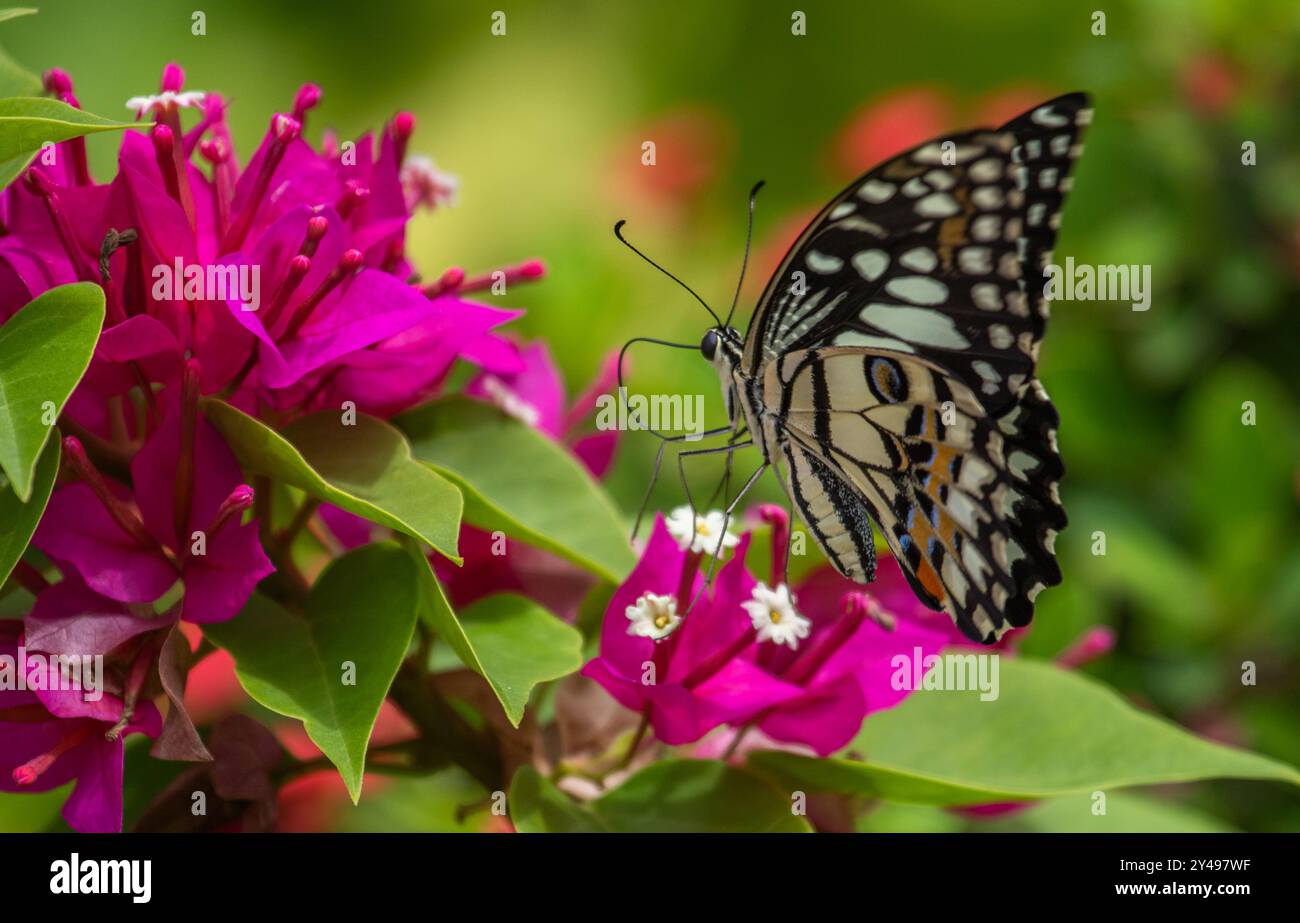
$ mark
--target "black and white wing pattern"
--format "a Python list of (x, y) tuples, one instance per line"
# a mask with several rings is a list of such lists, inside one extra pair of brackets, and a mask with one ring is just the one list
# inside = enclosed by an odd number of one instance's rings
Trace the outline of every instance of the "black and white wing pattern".
[(788, 491), (824, 551), (844, 576), (865, 583), (875, 573), (870, 519), (878, 523), (918, 597), (933, 608), (946, 610), (970, 638), (991, 644), (1009, 628), (1029, 624), (1037, 592), (1061, 580), (1052, 543), (1067, 521), (1056, 489), (1064, 470), (1056, 446), (1057, 415), (1034, 371), (1049, 309), (1043, 290), (1065, 193), (1091, 112), (1085, 94), (1071, 94), (1043, 104), (1000, 128), (965, 132), (925, 144), (876, 167), (835, 198), (804, 231), (767, 287), (746, 336), (742, 374), (762, 383), (763, 402), (777, 420)]
[(757, 378), (762, 364), (794, 350), (820, 346), (861, 346), (916, 354), (933, 360), (973, 388), (990, 414), (1004, 410), (1029, 386), (1049, 308), (1042, 291), (1072, 166), (1081, 152), (1081, 133), (1092, 117), (1085, 94), (1074, 93), (1048, 102), (998, 128), (964, 132), (924, 144), (873, 169), (833, 199), (806, 228), (768, 284), (747, 334), (743, 372)]
[(990, 644), (1010, 628), (1028, 625), (1038, 591), (1061, 580), (1054, 556), (1054, 538), (1067, 522), (1056, 487), (1063, 472), (1055, 441), (1056, 412), (1035, 380), (1017, 405), (997, 417), (989, 416), (971, 388), (931, 361), (891, 351), (852, 347), (825, 347), (788, 353), (770, 367), (763, 390), (779, 403), (787, 487), (816, 540), (839, 571), (857, 582), (870, 581), (875, 567), (870, 518), (877, 522), (917, 596), (933, 608), (948, 611), (962, 631), (973, 639)]

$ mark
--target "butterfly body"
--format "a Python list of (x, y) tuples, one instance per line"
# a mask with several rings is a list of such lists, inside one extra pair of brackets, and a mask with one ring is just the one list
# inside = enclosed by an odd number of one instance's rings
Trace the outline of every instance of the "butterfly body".
[(971, 639), (993, 644), (1008, 628), (1028, 625), (1037, 593), (1061, 579), (1052, 544), (1066, 520), (1056, 487), (1064, 471), (1056, 444), (1057, 414), (1035, 372), (1049, 306), (1042, 291), (1072, 165), (1082, 151), (1079, 139), (1092, 114), (1082, 93), (1047, 102), (1001, 127), (955, 134), (903, 153), (861, 177), (825, 206), (792, 247), (764, 291), (745, 337), (724, 324), (708, 331), (700, 348), (719, 373), (733, 431), (743, 425), (767, 461), (783, 471), (785, 488), (820, 547), (842, 575), (865, 584), (875, 575), (874, 521), (921, 601), (948, 614)]

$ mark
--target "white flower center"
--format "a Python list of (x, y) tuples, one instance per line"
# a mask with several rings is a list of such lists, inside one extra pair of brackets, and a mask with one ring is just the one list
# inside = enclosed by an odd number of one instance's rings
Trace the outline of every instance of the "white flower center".
[(787, 645), (792, 649), (797, 649), (800, 640), (806, 639), (811, 634), (811, 621), (797, 612), (787, 586), (783, 583), (774, 590), (759, 582), (754, 588), (750, 599), (741, 604), (749, 616), (760, 642), (767, 641)]
[(628, 634), (636, 636), (660, 640), (673, 632), (682, 620), (676, 609), (676, 600), (673, 596), (647, 593), (637, 599), (636, 604), (626, 607), (625, 616), (629, 621)]
[(723, 511), (695, 512), (687, 505), (673, 510), (666, 520), (667, 529), (682, 550), (694, 553), (718, 554), (737, 545), (740, 539), (727, 528), (729, 520)]

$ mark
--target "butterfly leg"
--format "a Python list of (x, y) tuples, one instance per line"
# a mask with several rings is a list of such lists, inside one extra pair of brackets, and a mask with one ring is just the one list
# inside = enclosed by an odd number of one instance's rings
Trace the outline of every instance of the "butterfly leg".
[(668, 443), (686, 441), (688, 437), (704, 438), (720, 435), (731, 431), (730, 425), (702, 432), (698, 437), (693, 434), (682, 434), (675, 436), (665, 436), (655, 432), (660, 439), (660, 443), (656, 456), (651, 477), (639, 508), (630, 537), (630, 541), (635, 541), (652, 493), (660, 473), (663, 456)]
[[(688, 605), (683, 615), (689, 614), (695, 604), (711, 584), (722, 549), (722, 538), (726, 533), (735, 510), (748, 493), (770, 466), (769, 462), (765, 460), (750, 476), (725, 509), (722, 527), (717, 544), (711, 556), (710, 565), (708, 569), (704, 583)], [(738, 445), (732, 448), (742, 447)]]
[[(707, 502), (707, 506), (712, 507), (720, 494), (724, 498), (729, 495), (733, 465), (734, 454), (729, 453), (726, 458), (723, 475)], [(729, 446), (735, 447), (736, 442), (748, 435), (748, 429), (744, 426), (733, 432), (728, 441)]]
[(728, 453), (728, 461), (733, 452), (739, 449), (753, 445), (752, 439), (748, 439), (741, 443), (730, 442), (725, 445), (686, 451), (678, 453), (677, 462), (679, 476), (682, 486), (692, 513), (692, 523), (698, 523), (698, 508), (691, 493), (688, 480), (685, 471), (684, 460), (688, 457), (716, 454), (724, 452)]
[[(770, 466), (770, 462), (764, 461), (751, 475), (725, 509), (722, 532), (724, 536), (736, 508)], [(721, 552), (721, 539), (715, 549), (705, 583), (707, 587), (711, 583), (715, 567)]]

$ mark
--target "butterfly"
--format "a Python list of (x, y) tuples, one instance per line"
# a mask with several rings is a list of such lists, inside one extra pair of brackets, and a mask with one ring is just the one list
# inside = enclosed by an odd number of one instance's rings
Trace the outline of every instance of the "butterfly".
[(1064, 471), (1057, 444), (1058, 415), (1035, 371), (1049, 309), (1044, 286), (1071, 172), (1092, 114), (1086, 94), (1074, 93), (1044, 103), (1001, 126), (946, 135), (898, 155), (858, 178), (825, 206), (802, 232), (765, 288), (745, 336), (722, 320), (705, 334), (698, 348), (720, 375), (732, 437), (748, 434), (765, 461), (747, 487), (770, 465), (782, 472), (785, 491), (836, 571), (858, 583), (870, 583), (876, 571), (874, 521), (918, 598), (931, 608), (947, 612), (965, 635), (987, 645), (1031, 621), (1036, 595), (1062, 579), (1053, 544), (1067, 520), (1057, 488)]

